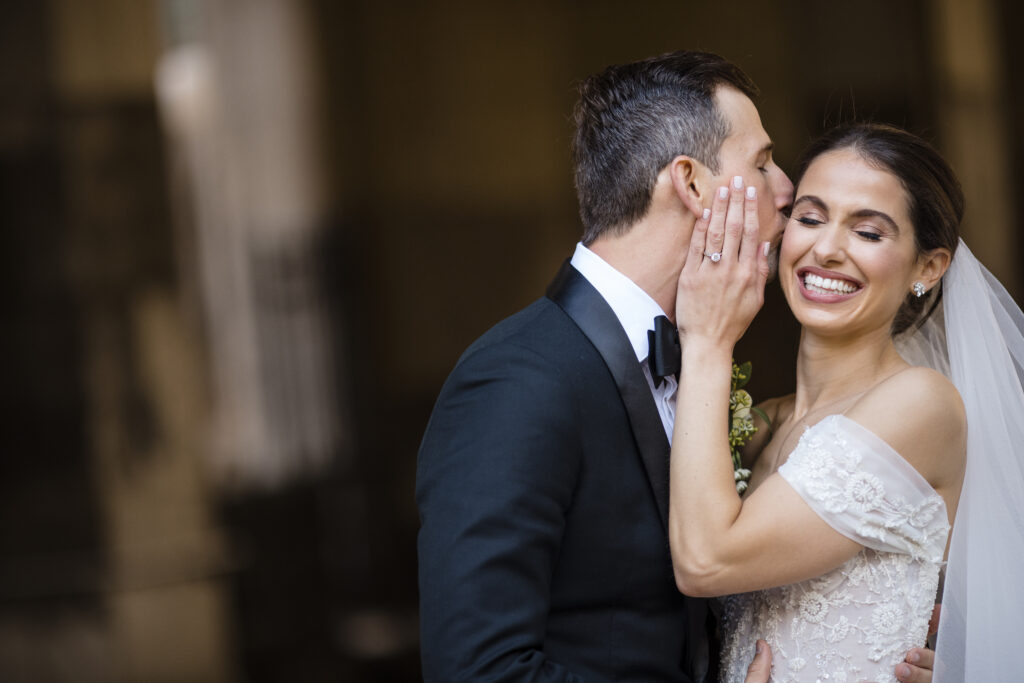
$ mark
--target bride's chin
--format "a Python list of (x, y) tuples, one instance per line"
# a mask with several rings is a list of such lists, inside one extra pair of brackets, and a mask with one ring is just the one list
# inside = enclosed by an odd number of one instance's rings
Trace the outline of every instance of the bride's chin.
[(856, 336), (854, 321), (848, 316), (830, 316), (824, 315), (819, 311), (812, 312), (804, 310), (793, 310), (794, 316), (800, 324), (803, 330), (820, 336), (833, 338), (847, 336)]

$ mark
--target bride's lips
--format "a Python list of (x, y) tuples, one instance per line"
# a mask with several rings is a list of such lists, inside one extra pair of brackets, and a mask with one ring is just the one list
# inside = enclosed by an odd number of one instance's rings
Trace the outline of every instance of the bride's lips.
[[(795, 273), (799, 291), (804, 298), (810, 301), (820, 303), (836, 303), (844, 301), (856, 296), (863, 290), (863, 284), (859, 281), (844, 274), (815, 267), (801, 267)], [(819, 288), (812, 290), (807, 287), (807, 276), (816, 276), (823, 279), (842, 282), (846, 289), (852, 288), (850, 292), (833, 291), (826, 293)]]

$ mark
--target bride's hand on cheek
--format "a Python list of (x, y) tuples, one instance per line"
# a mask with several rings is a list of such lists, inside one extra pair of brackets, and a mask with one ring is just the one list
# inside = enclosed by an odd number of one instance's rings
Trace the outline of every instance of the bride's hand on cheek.
[(730, 188), (722, 187), (716, 192), (711, 209), (696, 221), (678, 285), (676, 308), (676, 321), (683, 341), (732, 346), (742, 335), (763, 303), (764, 288), (769, 271), (767, 253), (768, 243), (758, 243), (759, 227), (756, 190), (752, 187), (743, 190), (742, 178), (737, 177)]

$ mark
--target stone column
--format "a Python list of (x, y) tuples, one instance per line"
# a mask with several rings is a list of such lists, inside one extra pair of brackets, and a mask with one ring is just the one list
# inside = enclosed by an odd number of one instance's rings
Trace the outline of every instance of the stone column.
[(157, 91), (168, 135), (178, 162), (178, 180), (186, 200), (178, 207), (195, 246), (193, 258), (203, 306), (213, 384), (213, 470), (221, 486), (234, 489), (269, 488), (318, 473), (338, 451), (344, 419), (336, 391), (336, 358), (319, 251), (327, 216), (327, 200), (319, 150), (315, 73), (305, 3), (288, 0), (218, 0), (201, 5), (184, 2), (167, 2), (174, 11), (195, 14), (196, 35), (179, 38), (162, 59), (157, 77)]

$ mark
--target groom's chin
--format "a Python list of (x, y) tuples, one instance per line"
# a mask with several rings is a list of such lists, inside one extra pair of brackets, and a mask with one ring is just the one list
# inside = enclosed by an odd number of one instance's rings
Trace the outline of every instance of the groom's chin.
[(768, 262), (769, 270), (767, 280), (769, 282), (774, 282), (777, 278), (778, 274), (780, 246), (775, 246), (770, 252), (768, 256)]

